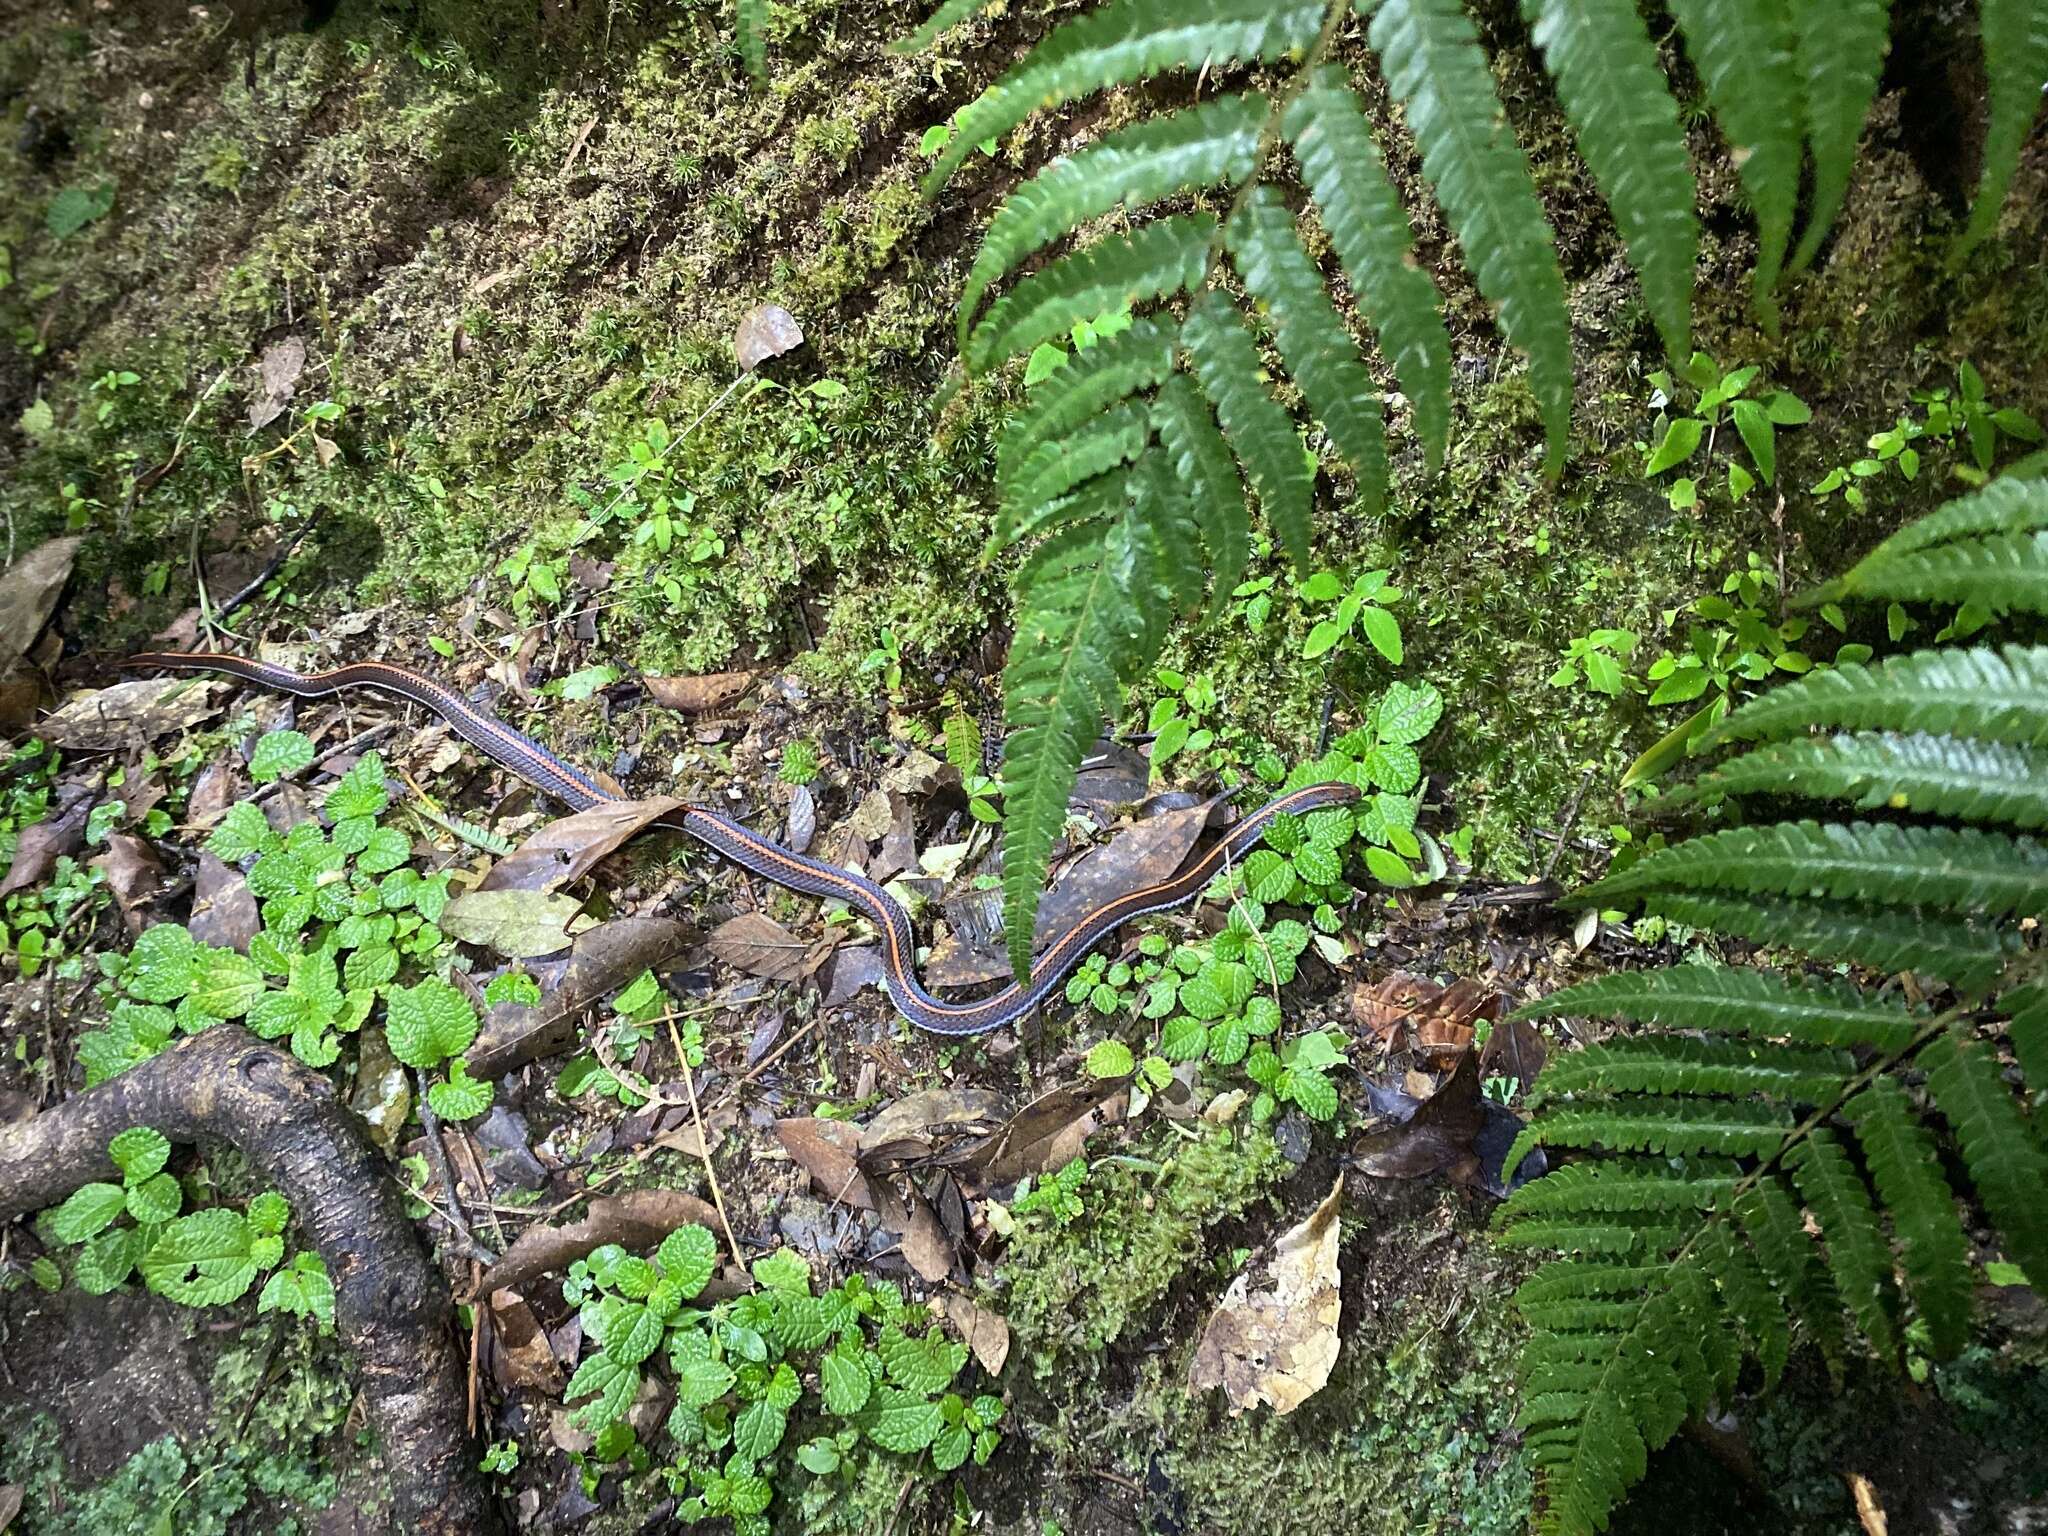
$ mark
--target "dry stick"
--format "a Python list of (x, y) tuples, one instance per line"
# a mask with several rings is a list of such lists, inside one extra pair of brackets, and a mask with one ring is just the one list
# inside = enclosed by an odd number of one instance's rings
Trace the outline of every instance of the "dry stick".
[(257, 594), (261, 589), (285, 564), (311, 529), (312, 523), (310, 518), (300, 524), (299, 528), (251, 581), (214, 609), (215, 616), (223, 620)]
[(441, 1212), (449, 1222), (464, 1253), (487, 1264), (496, 1262), (500, 1256), (481, 1244), (469, 1227), (464, 1216), (452, 1166), (442, 1139), (442, 1124), (429, 1099), (425, 1071), (415, 1068), (414, 1073), (418, 1096), (416, 1107), (425, 1137), (427, 1156), (442, 1187), (446, 1206)]
[(1587, 767), (1564, 812), (1552, 851), (1542, 871), (1541, 879), (1546, 882), (1550, 879), (1578, 818), (1584, 796), (1597, 771), (1595, 767)]
[(726, 1094), (714, 1108), (719, 1108), (736, 1097), (740, 1089), (770, 1067), (783, 1055), (812, 1032), (820, 1021), (814, 1016), (802, 1028), (733, 1082)]
[(712, 1159), (710, 1146), (694, 1083), (694, 1072), (675, 1025), (675, 1014), (670, 1010), (664, 1015), (674, 1047), (683, 1070), (690, 1106), (698, 1134), (700, 1155), (720, 1221), (735, 1263), (744, 1271), (746, 1262), (732, 1229)]

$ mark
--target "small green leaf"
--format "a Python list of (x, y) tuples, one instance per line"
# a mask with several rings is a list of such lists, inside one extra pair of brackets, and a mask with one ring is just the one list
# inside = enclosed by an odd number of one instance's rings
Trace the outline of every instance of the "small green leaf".
[(818, 1476), (826, 1476), (837, 1470), (841, 1461), (841, 1455), (835, 1442), (829, 1438), (821, 1437), (804, 1443), (797, 1451), (796, 1459), (804, 1469)]
[(1091, 1076), (1101, 1079), (1128, 1076), (1134, 1069), (1134, 1058), (1130, 1047), (1119, 1040), (1106, 1039), (1096, 1043), (1090, 1050), (1084, 1060), (1084, 1066)]
[(329, 790), (323, 800), (323, 809), (331, 820), (358, 817), (376, 817), (388, 807), (389, 799), (386, 783), (386, 768), (381, 756), (373, 750), (363, 754)]
[(66, 1244), (83, 1242), (101, 1232), (121, 1214), (126, 1205), (126, 1192), (120, 1185), (95, 1181), (79, 1188), (45, 1218), (51, 1237)]
[(691, 1224), (676, 1228), (665, 1237), (657, 1251), (656, 1258), (665, 1277), (674, 1283), (684, 1299), (697, 1296), (708, 1283), (716, 1267), (718, 1248), (714, 1235), (701, 1225)]
[(249, 761), (249, 772), (257, 783), (267, 783), (284, 776), (302, 771), (313, 763), (315, 752), (311, 740), (301, 732), (287, 729), (268, 732), (258, 741)]
[(483, 1114), (490, 1108), (494, 1095), (493, 1085), (489, 1082), (471, 1078), (462, 1059), (458, 1057), (451, 1061), (448, 1080), (431, 1084), (428, 1090), (429, 1103), (434, 1112), (444, 1120), (461, 1121)]
[(1401, 664), (1404, 656), (1402, 637), (1398, 623), (1390, 613), (1376, 606), (1365, 606), (1360, 615), (1360, 622), (1366, 638), (1385, 659), (1395, 665)]
[(149, 1127), (136, 1126), (117, 1134), (109, 1143), (109, 1155), (130, 1185), (145, 1180), (162, 1171), (168, 1160), (171, 1144), (162, 1134)]
[(868, 1402), (874, 1384), (859, 1357), (835, 1351), (822, 1357), (819, 1364), (823, 1400), (828, 1410), (841, 1417), (849, 1417), (860, 1412)]
[(1692, 417), (1675, 417), (1669, 421), (1664, 435), (1645, 467), (1645, 474), (1652, 477), (1686, 461), (1697, 450), (1704, 433), (1704, 422)]
[(865, 1428), (868, 1439), (884, 1449), (903, 1454), (912, 1454), (933, 1443), (942, 1428), (941, 1412), (937, 1404), (925, 1401), (915, 1394), (884, 1386), (877, 1390), (877, 1399)]
[(787, 1416), (784, 1410), (765, 1397), (747, 1405), (734, 1422), (734, 1445), (737, 1452), (751, 1461), (762, 1461), (777, 1448), (786, 1432)]
[(637, 1366), (619, 1361), (607, 1353), (600, 1352), (585, 1359), (572, 1378), (564, 1394), (564, 1401), (572, 1403), (583, 1398), (591, 1399), (575, 1411), (574, 1420), (583, 1428), (593, 1431), (612, 1421), (621, 1419), (638, 1394), (641, 1378)]
[(183, 1194), (177, 1179), (168, 1173), (159, 1173), (129, 1186), (126, 1198), (127, 1210), (137, 1223), (144, 1226), (160, 1224), (175, 1219), (182, 1208)]
[(392, 988), (387, 1001), (386, 1028), (387, 1041), (394, 1055), (405, 1064), (427, 1070), (466, 1050), (475, 1038), (479, 1024), (472, 1005), (454, 987), (436, 978), (428, 978), (409, 988)]

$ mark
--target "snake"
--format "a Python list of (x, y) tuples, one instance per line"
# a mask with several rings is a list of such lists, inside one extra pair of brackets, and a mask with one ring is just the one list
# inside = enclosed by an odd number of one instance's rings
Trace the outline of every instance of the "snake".
[[(1035, 1010), (1101, 938), (1137, 917), (1183, 905), (1208, 887), (1214, 876), (1259, 843), (1277, 818), (1354, 802), (1360, 792), (1347, 782), (1313, 783), (1279, 795), (1235, 823), (1218, 841), (1167, 879), (1107, 899), (1077, 918), (1036, 959), (1029, 975), (978, 1001), (949, 1003), (925, 990), (915, 973), (916, 939), (909, 915), (897, 900), (868, 878), (783, 847), (724, 815), (693, 805), (666, 812), (647, 825), (685, 835), (727, 860), (786, 888), (810, 896), (841, 899), (872, 922), (883, 940), (883, 981), (894, 1007), (915, 1027), (939, 1036), (970, 1037), (1000, 1029)], [(624, 801), (536, 741), (471, 704), (459, 691), (429, 676), (391, 663), (365, 660), (310, 674), (222, 652), (153, 652), (130, 657), (133, 667), (220, 674), (303, 699), (319, 699), (361, 688), (411, 702), (434, 713), (465, 741), (526, 782), (580, 812)]]

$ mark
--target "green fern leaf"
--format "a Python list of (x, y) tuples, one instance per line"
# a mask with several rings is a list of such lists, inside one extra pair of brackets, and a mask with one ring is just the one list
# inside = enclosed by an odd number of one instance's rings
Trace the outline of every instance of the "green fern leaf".
[(1056, 441), (1121, 400), (1164, 383), (1174, 370), (1179, 324), (1171, 315), (1151, 315), (1137, 318), (1130, 327), (1080, 353), (1030, 396), (1029, 403), (1006, 419), (998, 449), (998, 480), (1008, 484), (1027, 457), (1043, 443)]
[(1785, 898), (1755, 901), (1691, 893), (1662, 892), (1647, 898), (1648, 910), (1691, 925), (1742, 937), (1761, 945), (1793, 948), (1819, 959), (1854, 962), (1887, 972), (1917, 971), (1946, 980), (1966, 992), (1980, 991), (1996, 979), (2018, 942), (2014, 934), (1911, 909), (1876, 909)]
[(1934, 1355), (1951, 1358), (1966, 1344), (1973, 1282), (1968, 1246), (1954, 1207), (1953, 1195), (1941, 1171), (1940, 1152), (1934, 1138), (1920, 1123), (1904, 1090), (1890, 1078), (1877, 1078), (1841, 1110), (1842, 1118), (1854, 1128), (1880, 1199), (1890, 1216), (1913, 1301), (1927, 1326)]
[(1814, 173), (1808, 225), (1789, 267), (1795, 273), (1805, 268), (1816, 254), (1843, 201), (1863, 129), (1881, 74), (1888, 42), (1889, 0), (1798, 0), (1791, 8), (1798, 72), (1804, 89), (1807, 135), (1813, 158)]
[(1047, 340), (1067, 335), (1074, 324), (1132, 304), (1194, 288), (1201, 282), (1218, 222), (1211, 214), (1169, 216), (1125, 236), (1107, 238), (1045, 266), (992, 306), (969, 339), (965, 357), (971, 370), (981, 371)]
[(1853, 1059), (1843, 1052), (1819, 1047), (1794, 1046), (1737, 1039), (1685, 1039), (1658, 1034), (1610, 1040), (1561, 1055), (1547, 1066), (1528, 1095), (1531, 1109), (1564, 1095), (1632, 1093), (1745, 1095), (1756, 1092), (1793, 1103), (1820, 1104), (1839, 1092), (1853, 1070)]
[(1700, 1263), (1712, 1278), (1730, 1314), (1737, 1319), (1763, 1370), (1766, 1391), (1776, 1383), (1789, 1359), (1791, 1340), (1785, 1305), (1770, 1284), (1756, 1258), (1733, 1232), (1718, 1223), (1703, 1230), (1694, 1247)]
[(2048, 746), (2048, 647), (2008, 646), (2000, 649), (1928, 650), (1890, 658), (1876, 668), (1853, 664), (1816, 672), (1769, 690), (1740, 707), (1701, 740), (1700, 751), (1737, 740), (1763, 740), (1797, 735), (1816, 727), (1947, 733), (2024, 746)]
[[(1858, 566), (1886, 562), (1902, 554), (1933, 547), (1973, 535), (2018, 534), (2048, 527), (2048, 481), (2008, 471), (1995, 481), (1912, 522), (1879, 544)], [(1802, 599), (1802, 606), (1811, 606), (1827, 598)]]
[(2048, 1274), (2048, 1204), (2042, 1193), (2048, 1186), (2048, 1157), (2004, 1083), (1995, 1060), (1978, 1044), (1945, 1036), (1933, 1042), (1914, 1059), (1925, 1072), (1933, 1100), (1953, 1128), (1968, 1171), (1985, 1208), (2001, 1234), (2008, 1255), (2038, 1286)]
[(1759, 1156), (1776, 1151), (1794, 1122), (1782, 1106), (1754, 1101), (1644, 1098), (1557, 1109), (1525, 1126), (1504, 1161), (1503, 1179), (1510, 1179), (1526, 1153), (1539, 1145), (1586, 1148), (1603, 1146), (1626, 1152), (1651, 1152), (1670, 1157), (1710, 1154)]
[(1522, 0), (1522, 9), (1575, 130), (1581, 151), (1608, 201), (1641, 279), (1644, 297), (1668, 353), (1677, 359), (1689, 356), (1691, 299), (1698, 243), (1696, 188), (1676, 103), (1634, 0)]
[(959, 115), (954, 136), (923, 183), (927, 197), (942, 187), (979, 143), (1008, 133), (1037, 110), (1054, 108), (1093, 92), (1177, 69), (1208, 69), (1236, 61), (1271, 61), (1309, 48), (1317, 39), (1326, 16), (1323, 0), (1113, 0), (1060, 25)]
[(1830, 587), (1840, 595), (1907, 601), (1972, 603), (1999, 617), (2012, 611), (2048, 615), (2048, 527), (2026, 533), (1989, 535), (1879, 559), (1873, 555)]
[(1119, 704), (1119, 684), (1137, 669), (1140, 616), (1117, 577), (1123, 552), (1111, 546), (1121, 537), (1118, 525), (1098, 520), (1067, 527), (1031, 552), (1015, 580), (1019, 605), (1018, 632), (1004, 676), (1006, 711), (1004, 853), (1005, 932), (1013, 968), (1020, 979), (1029, 975), (1036, 912), (1053, 842), (1064, 824), (1067, 799), (1084, 752), (1095, 739), (1101, 719)]
[(2007, 992), (2000, 1000), (2000, 1006), (2009, 1015), (2008, 1035), (2014, 1054), (2029, 1088), (2037, 1093), (2048, 1089), (2048, 983), (2036, 982)]
[(1774, 290), (1782, 269), (1795, 211), (1803, 150), (1797, 78), (1788, 13), (1779, 0), (1672, 0), (1670, 9), (1684, 33), (1687, 50), (1706, 87), (1713, 109), (1738, 163), (1738, 171), (1759, 223), (1759, 250), (1753, 280), (1754, 304), (1768, 331), (1777, 332), (1777, 311)]
[(1004, 547), (1041, 530), (1049, 508), (1068, 491), (1139, 457), (1151, 438), (1150, 413), (1145, 401), (1123, 401), (1056, 442), (1041, 443), (1006, 484), (991, 540), (993, 547)]
[(1271, 187), (1253, 187), (1225, 227), (1226, 244), (1250, 295), (1266, 310), (1279, 350), (1311, 409), (1328, 429), (1333, 443), (1358, 476), (1361, 498), (1370, 512), (1382, 509), (1387, 488), (1388, 466), (1381, 405), (1372, 381), (1341, 317), (1325, 293), (1321, 275), (1302, 248), (1292, 216)]
[(1175, 476), (1189, 498), (1190, 510), (1198, 526), (1219, 599), (1237, 584), (1247, 560), (1250, 516), (1238, 470), (1208, 405), (1186, 374), (1176, 374), (1159, 390), (1154, 407), (1154, 425), (1163, 446), (1172, 459)]
[(768, 0), (736, 0), (736, 27), (740, 51), (749, 77), (759, 86), (767, 84), (766, 52), (768, 16)]
[(1614, 974), (1559, 991), (1518, 1011), (1523, 1019), (1569, 1016), (1624, 1018), (1668, 1028), (1736, 1032), (1826, 1046), (1860, 1046), (1886, 1052), (1905, 1049), (1919, 1029), (1919, 1016), (1834, 978), (1791, 978), (1760, 970), (1688, 964), (1641, 972)]
[[(1526, 1305), (1541, 1305), (1571, 1299), (1629, 1297), (1639, 1297), (1666, 1274), (1662, 1265), (1625, 1265), (1603, 1260), (1560, 1260), (1545, 1265), (1518, 1286), (1513, 1298), (1518, 1309)], [(1534, 1189), (1564, 1168), (1526, 1186), (1524, 1190)]]
[(1756, 793), (1782, 793), (1848, 801), (1862, 809), (1888, 808), (2007, 823), (2030, 830), (2048, 826), (2048, 751), (1940, 736), (1861, 732), (1772, 745), (1738, 757), (1666, 799), (1667, 805)]
[(1368, 32), (1394, 97), (1403, 104), (1422, 158), (1423, 170), (1459, 238), (1481, 293), (1496, 306), (1506, 339), (1529, 357), (1529, 379), (1546, 427), (1548, 473), (1561, 469), (1574, 383), (1565, 288), (1546, 219), (1531, 182), (1526, 161), (1507, 124), (1473, 23), (1459, 0), (1380, 0)]
[(1308, 561), (1313, 486), (1305, 451), (1292, 421), (1261, 381), (1261, 361), (1249, 331), (1227, 299), (1213, 290), (1196, 301), (1183, 324), (1182, 340), (1204, 394), (1213, 406), (1224, 435), (1259, 496), (1261, 510), (1287, 552), (1298, 565)]
[[(1743, 1176), (1740, 1166), (1727, 1160), (1672, 1161), (1659, 1159), (1614, 1158), (1559, 1167), (1515, 1190), (1496, 1212), (1495, 1226), (1506, 1226), (1525, 1216), (1630, 1212), (1677, 1212), (1714, 1210), (1731, 1199)], [(1518, 1295), (1518, 1306), (1527, 1300)]]
[(1512, 1249), (1537, 1249), (1593, 1256), (1652, 1257), (1671, 1253), (1684, 1243), (1692, 1228), (1659, 1212), (1618, 1211), (1606, 1213), (1571, 1213), (1557, 1216), (1529, 1215), (1507, 1227), (1494, 1239), (1499, 1246)]
[(1132, 514), (1136, 526), (1150, 543), (1152, 556), (1171, 597), (1171, 608), (1161, 607), (1162, 626), (1173, 610), (1191, 609), (1198, 603), (1209, 578), (1203, 563), (1189, 556), (1202, 545), (1202, 530), (1165, 454), (1148, 454), (1135, 468), (1132, 478)]
[(1978, 0), (1991, 115), (1982, 146), (1982, 169), (1970, 220), (1951, 259), (1957, 263), (1996, 229), (2024, 142), (2040, 110), (2043, 81), (2048, 79), (2048, 11), (2035, 0)]
[(937, 10), (912, 33), (890, 45), (890, 51), (899, 54), (921, 52), (945, 32), (960, 24), (990, 4), (993, 0), (944, 0)]
[(1442, 468), (1450, 427), (1451, 352), (1435, 282), (1413, 256), (1413, 229), (1385, 170), (1372, 130), (1342, 69), (1325, 64), (1314, 71), (1286, 111), (1283, 126), (1345, 273), (1377, 333), (1411, 407), (1415, 432), (1424, 444), (1430, 474)]
[(1029, 255), (1094, 218), (1117, 208), (1135, 210), (1190, 188), (1243, 182), (1257, 170), (1259, 144), (1270, 107), (1263, 95), (1248, 93), (1221, 97), (1190, 110), (1147, 119), (1110, 134), (1075, 155), (1057, 160), (1010, 195), (988, 228), (962, 294), (958, 325), (963, 348), (974, 312), (984, 292)]
[(1845, 1336), (1842, 1302), (1806, 1231), (1802, 1211), (1779, 1179), (1764, 1179), (1738, 1200), (1735, 1212), (1767, 1277), (1830, 1365), (1838, 1370), (1844, 1354)]
[(1571, 894), (1566, 905), (1607, 907), (1650, 890), (1676, 887), (1829, 898), (1894, 905), (1915, 905), (1996, 916), (2033, 916), (2048, 908), (2048, 849), (2035, 842), (1974, 829), (1877, 823), (1820, 823), (1809, 820), (1729, 829), (1647, 853), (1625, 870)]
[(1826, 1129), (1817, 1129), (1785, 1155), (1785, 1162), (1820, 1229), (1830, 1270), (1846, 1306), (1875, 1352), (1888, 1361), (1896, 1361), (1898, 1351), (1891, 1256), (1866, 1187), (1838, 1139)]

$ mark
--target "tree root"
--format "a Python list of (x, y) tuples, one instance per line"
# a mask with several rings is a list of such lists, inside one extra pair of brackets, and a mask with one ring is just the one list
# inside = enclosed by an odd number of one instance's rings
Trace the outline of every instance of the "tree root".
[(0, 1222), (55, 1203), (88, 1180), (118, 1177), (106, 1149), (113, 1136), (131, 1126), (150, 1125), (173, 1140), (227, 1143), (239, 1148), (285, 1196), (334, 1280), (337, 1330), (355, 1359), (390, 1481), (395, 1519), (401, 1529), (427, 1536), (470, 1536), (502, 1529), (477, 1470), (477, 1452), (466, 1430), (466, 1373), (454, 1345), (448, 1289), (422, 1251), (395, 1187), (326, 1079), (235, 1025), (220, 1024), (27, 1122), (0, 1129)]

